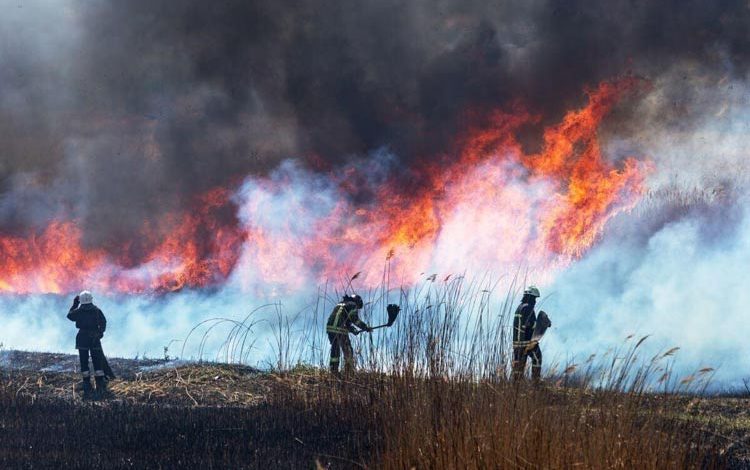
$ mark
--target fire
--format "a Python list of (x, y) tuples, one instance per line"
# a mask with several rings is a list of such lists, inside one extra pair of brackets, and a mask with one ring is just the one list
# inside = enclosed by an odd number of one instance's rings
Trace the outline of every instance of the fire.
[(614, 169), (603, 160), (597, 136), (597, 130), (601, 121), (626, 91), (638, 84), (632, 80), (627, 80), (616, 84), (604, 83), (590, 95), (589, 105), (581, 110), (568, 113), (559, 125), (546, 130), (544, 134), (544, 150), (539, 154), (526, 157), (524, 164), (539, 176), (554, 179), (560, 183), (558, 192), (547, 208), (548, 216), (541, 220), (544, 243), (552, 252), (568, 256), (579, 257), (595, 240), (607, 221), (620, 210), (630, 208), (643, 192), (643, 177), (649, 166), (639, 167), (638, 161), (633, 158), (627, 159), (620, 170)]
[(68, 280), (78, 278), (82, 272), (91, 272), (101, 265), (105, 256), (102, 252), (94, 250), (87, 253), (80, 247), (81, 233), (75, 223), (55, 221), (47, 226), (41, 234), (33, 234), (27, 238), (11, 237), (0, 237), (0, 264), (3, 273), (0, 279), (0, 292), (29, 293), (42, 292), (51, 293), (64, 291)]
[[(639, 81), (628, 79), (613, 83), (604, 83), (589, 93), (589, 104), (582, 109), (568, 112), (559, 124), (544, 130), (542, 150), (536, 154), (525, 155), (515, 135), (520, 127), (538, 119), (519, 108), (509, 113), (496, 112), (488, 125), (470, 130), (462, 142), (460, 155), (449, 165), (426, 166), (426, 182), (416, 195), (407, 193), (409, 188), (394, 192), (393, 184), (382, 187), (374, 207), (357, 220), (358, 232), (367, 235), (354, 237), (360, 256), (338, 256), (329, 246), (314, 246), (308, 252), (344, 260), (350, 272), (365, 270), (364, 283), (376, 287), (382, 280), (382, 266), (389, 252), (394, 251), (396, 268), (406, 283), (415, 282), (421, 274), (433, 270), (460, 272), (470, 268), (493, 269), (515, 266), (544, 271), (556, 266), (564, 266), (583, 255), (594, 243), (611, 217), (632, 207), (644, 192), (644, 180), (650, 166), (633, 158), (626, 159), (619, 168), (603, 159), (597, 132), (603, 119), (623, 95), (639, 85)], [(323, 278), (331, 277), (334, 271), (323, 271)]]
[(223, 285), (233, 275), (244, 288), (268, 284), (289, 290), (302, 288), (306, 282), (345, 279), (360, 270), (359, 286), (374, 287), (382, 283), (386, 265), (397, 281), (408, 284), (431, 272), (457, 273), (469, 269), (505, 269), (510, 266), (543, 269), (567, 264), (583, 255), (595, 242), (611, 217), (634, 206), (643, 192), (649, 165), (631, 157), (616, 165), (604, 159), (597, 133), (602, 121), (623, 95), (639, 85), (635, 79), (604, 83), (588, 93), (588, 105), (567, 113), (559, 123), (544, 129), (541, 151), (526, 155), (516, 137), (519, 128), (539, 120), (516, 105), (511, 112), (496, 112), (457, 138), (457, 154), (441, 156), (433, 163), (421, 163), (406, 170), (420, 181), (412, 185), (399, 178), (384, 179), (369, 189), (369, 202), (352, 203), (354, 167), (321, 183), (309, 183), (310, 177), (252, 178), (252, 188), (233, 201), (233, 191), (218, 188), (197, 198), (192, 212), (172, 215), (162, 223), (171, 228), (167, 233), (146, 222), (138, 237), (149, 249), (134, 258), (127, 246), (118, 251), (85, 248), (81, 230), (75, 220), (55, 220), (38, 233), (0, 237), (0, 293), (68, 293), (83, 287), (128, 292), (158, 292)]
[(194, 213), (171, 217), (165, 224), (176, 228), (156, 244), (152, 242), (157, 235), (152, 227), (145, 226), (139, 237), (154, 246), (136, 262), (125, 255), (111, 254), (102, 249), (84, 249), (82, 232), (75, 221), (52, 221), (40, 234), (32, 234), (27, 237), (0, 237), (0, 292), (24, 294), (35, 293), (66, 293), (78, 291), (84, 286), (94, 289), (113, 290), (120, 292), (145, 292), (178, 290), (184, 287), (202, 287), (218, 284), (227, 277), (236, 263), (239, 247), (244, 239), (244, 234), (236, 228), (222, 224), (215, 213), (228, 204), (229, 191), (218, 189), (203, 195), (197, 199)]

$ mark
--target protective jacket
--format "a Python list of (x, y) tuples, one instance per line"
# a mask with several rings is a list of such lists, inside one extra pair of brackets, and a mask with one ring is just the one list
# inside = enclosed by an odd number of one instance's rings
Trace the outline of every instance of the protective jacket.
[(83, 304), (75, 308), (71, 308), (67, 316), (68, 319), (75, 322), (79, 331), (76, 337), (76, 349), (101, 349), (101, 339), (106, 329), (106, 318), (100, 309), (92, 304)]
[(524, 347), (528, 345), (532, 337), (536, 321), (536, 316), (533, 305), (526, 303), (521, 303), (516, 310), (513, 325), (513, 347)]
[(513, 376), (514, 380), (518, 380), (523, 377), (527, 360), (531, 357), (532, 365), (532, 379), (536, 381), (540, 381), (542, 362), (542, 353), (538, 343), (534, 344), (529, 341), (532, 339), (537, 320), (533, 305), (529, 303), (522, 302), (516, 310), (513, 325)]
[(351, 326), (354, 325), (364, 330), (369, 327), (366, 323), (359, 319), (358, 314), (358, 310), (354, 302), (343, 302), (336, 305), (328, 319), (326, 329), (327, 333), (340, 334), (346, 334), (357, 331)]

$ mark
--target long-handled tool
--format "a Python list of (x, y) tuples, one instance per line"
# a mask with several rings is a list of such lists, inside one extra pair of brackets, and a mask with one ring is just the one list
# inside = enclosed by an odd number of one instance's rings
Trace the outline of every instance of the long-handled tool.
[(103, 365), (102, 363), (103, 369), (104, 374), (105, 372), (105, 376), (108, 380), (112, 380), (116, 378), (116, 376), (112, 370), (110, 366), (106, 357), (102, 353)]
[(400, 311), (400, 306), (394, 304), (390, 304), (387, 306), (388, 322), (385, 324), (379, 325), (371, 328), (371, 330), (380, 328), (389, 327), (393, 325)]

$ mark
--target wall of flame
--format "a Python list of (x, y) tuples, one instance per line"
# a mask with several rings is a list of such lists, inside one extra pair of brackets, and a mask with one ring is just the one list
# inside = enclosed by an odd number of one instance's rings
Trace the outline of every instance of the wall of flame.
[[(0, 235), (0, 294), (72, 293), (84, 288), (117, 293), (163, 293), (188, 288), (199, 289), (220, 286), (232, 278), (244, 289), (253, 290), (268, 285), (285, 292), (301, 288), (303, 284), (347, 277), (358, 271), (362, 288), (374, 287), (383, 281), (384, 266), (396, 282), (409, 285), (432, 270), (446, 274), (478, 269), (499, 272), (516, 269), (534, 270), (540, 280), (588, 252), (611, 217), (634, 206), (645, 190), (644, 181), (651, 168), (648, 162), (631, 157), (613, 163), (603, 156), (598, 134), (602, 121), (625, 94), (636, 91), (643, 83), (628, 78), (602, 84), (587, 92), (587, 105), (567, 112), (561, 121), (545, 128), (540, 152), (526, 154), (516, 136), (521, 127), (540, 120), (519, 106), (511, 110), (500, 110), (455, 138), (458, 152), (439, 164), (422, 161), (418, 166), (388, 173), (376, 183), (367, 183), (367, 166), (352, 165), (334, 174), (317, 174), (288, 163), (266, 178), (249, 177), (241, 188), (218, 188), (196, 197), (190, 213), (171, 214), (167, 221), (172, 228), (166, 237), (156, 226), (166, 221), (146, 221), (131, 243), (152, 248), (134, 257), (132, 246), (88, 248), (76, 221), (62, 214), (34, 233)], [(373, 196), (365, 202), (354, 202), (352, 180), (364, 181)], [(374, 159), (366, 165), (382, 165), (382, 159)], [(398, 172), (414, 176), (414, 184)], [(227, 209), (236, 213), (236, 217), (225, 217)]]

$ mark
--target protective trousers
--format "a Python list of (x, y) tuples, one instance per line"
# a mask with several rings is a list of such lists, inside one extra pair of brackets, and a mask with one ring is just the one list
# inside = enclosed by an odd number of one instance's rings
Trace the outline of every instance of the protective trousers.
[(328, 333), (328, 338), (331, 345), (331, 349), (329, 365), (331, 372), (338, 374), (341, 352), (343, 349), (345, 365), (344, 370), (347, 373), (353, 372), (355, 366), (352, 346), (348, 334), (338, 333)]
[(541, 376), (542, 358), (542, 351), (537, 343), (533, 348), (527, 351), (526, 346), (514, 347), (513, 350), (513, 379), (516, 380), (523, 378), (526, 365), (527, 358), (531, 358), (532, 366), (532, 379), (538, 382)]
[(91, 359), (95, 370), (94, 374), (97, 379), (102, 378), (105, 376), (103, 364), (104, 364), (104, 357), (102, 349), (93, 348), (91, 349), (79, 349), (79, 355), (81, 370), (81, 372), (84, 382), (88, 382), (91, 375), (89, 365), (89, 354), (91, 355)]

